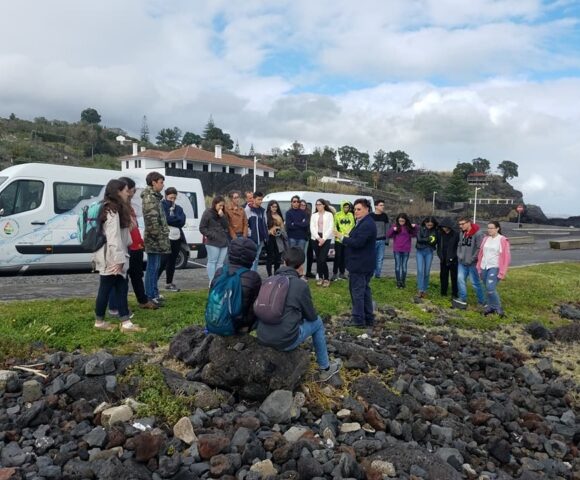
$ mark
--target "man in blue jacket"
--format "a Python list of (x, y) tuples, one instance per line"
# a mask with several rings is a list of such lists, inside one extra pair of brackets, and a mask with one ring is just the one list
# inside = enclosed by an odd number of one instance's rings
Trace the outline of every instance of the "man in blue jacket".
[(346, 266), (349, 272), (349, 287), (352, 304), (352, 312), (350, 325), (359, 327), (372, 326), (374, 322), (373, 304), (370, 283), (375, 267), (375, 244), (377, 231), (375, 223), (370, 215), (371, 205), (367, 199), (359, 198), (354, 203), (354, 213), (356, 224), (347, 237), (336, 230), (335, 234), (345, 247), (346, 261)]
[(309, 220), (304, 210), (300, 209), (300, 197), (296, 195), (291, 198), (291, 208), (286, 212), (285, 225), (287, 234), (289, 247), (297, 246), (298, 247), (304, 249), (309, 235)]
[(266, 219), (265, 209), (261, 206), (264, 195), (260, 192), (254, 192), (253, 197), (253, 201), (251, 205), (248, 203), (245, 208), (246, 216), (248, 220), (248, 236), (257, 246), (257, 254), (251, 269), (257, 271), (260, 255), (265, 242), (268, 238), (268, 231)]

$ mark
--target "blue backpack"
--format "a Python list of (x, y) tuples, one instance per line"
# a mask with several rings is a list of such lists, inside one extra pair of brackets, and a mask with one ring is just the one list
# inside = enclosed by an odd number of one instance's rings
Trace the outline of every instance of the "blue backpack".
[(101, 248), (106, 242), (106, 237), (103, 231), (103, 224), (100, 219), (103, 206), (103, 202), (99, 201), (83, 207), (79, 215), (77, 222), (77, 237), (81, 245), (86, 252), (95, 252)]
[(249, 270), (242, 266), (234, 273), (230, 275), (228, 265), (223, 265), (221, 274), (214, 283), (209, 293), (205, 313), (206, 328), (208, 333), (212, 333), (223, 336), (232, 336), (235, 332), (233, 320), (241, 314), (242, 308), (242, 299), (241, 274)]

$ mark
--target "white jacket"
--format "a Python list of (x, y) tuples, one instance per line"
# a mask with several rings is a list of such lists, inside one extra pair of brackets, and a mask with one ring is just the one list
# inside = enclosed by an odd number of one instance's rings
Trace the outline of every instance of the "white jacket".
[(100, 275), (113, 275), (112, 269), (115, 265), (122, 264), (124, 265), (120, 274), (126, 277), (129, 266), (129, 257), (128, 248), (132, 243), (129, 228), (120, 228), (120, 219), (118, 213), (109, 212), (103, 226), (104, 231), (107, 241), (94, 255), (95, 270), (99, 271)]
[[(323, 230), (322, 232), (324, 240), (328, 240), (334, 238), (334, 218), (332, 213), (324, 210), (323, 217)], [(318, 224), (319, 214), (320, 213), (316, 212), (311, 215), (310, 224), (310, 231), (312, 240), (317, 240), (320, 238), (318, 234)]]

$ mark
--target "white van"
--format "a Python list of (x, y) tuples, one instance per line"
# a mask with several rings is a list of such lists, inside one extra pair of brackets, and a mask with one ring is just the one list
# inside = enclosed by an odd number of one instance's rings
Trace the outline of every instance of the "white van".
[(281, 192), (273, 192), (266, 195), (263, 200), (263, 207), (266, 208), (267, 203), (271, 200), (276, 200), (279, 204), (281, 209), (284, 213), (291, 208), (291, 198), (296, 195), (300, 197), (301, 200), (305, 200), (307, 203), (311, 212), (314, 212), (313, 206), (315, 205), (317, 199), (321, 198), (326, 200), (334, 207), (336, 211), (340, 211), (340, 203), (343, 201), (348, 201), (353, 204), (356, 199), (361, 198), (366, 198), (374, 209), (374, 203), (373, 198), (369, 196), (346, 194), (308, 191), (283, 191)]
[[(141, 192), (146, 185), (145, 179), (149, 171), (143, 170), (118, 171), (47, 164), (30, 163), (10, 167), (0, 172), (0, 271), (25, 271), (29, 269), (74, 269), (90, 267), (92, 254), (84, 252), (77, 238), (77, 218), (82, 207), (103, 197), (105, 185), (112, 179), (127, 176), (136, 182), (137, 192), (133, 199), (133, 205), (138, 216), (138, 223), (143, 229), (143, 220), (141, 214)], [(199, 229), (199, 221), (205, 207), (201, 182), (197, 179), (165, 176), (165, 187), (173, 186), (179, 191), (176, 202), (184, 209), (187, 221), (183, 229), (186, 240), (177, 263), (178, 268), (186, 266), (190, 256), (205, 257), (205, 249)], [(160, 173), (164, 175), (164, 169), (155, 169)]]

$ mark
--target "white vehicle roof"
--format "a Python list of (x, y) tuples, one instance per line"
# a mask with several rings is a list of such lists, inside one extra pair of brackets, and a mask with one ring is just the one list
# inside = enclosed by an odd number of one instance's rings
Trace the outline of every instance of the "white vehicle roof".
[(290, 201), (292, 197), (296, 195), (310, 203), (313, 203), (316, 199), (321, 198), (327, 200), (333, 204), (339, 204), (343, 200), (353, 201), (359, 198), (364, 198), (368, 199), (372, 202), (373, 200), (371, 196), (336, 193), (321, 192), (309, 191), (283, 191), (279, 192), (274, 192), (267, 194), (264, 198), (264, 203), (274, 199), (278, 201)]

